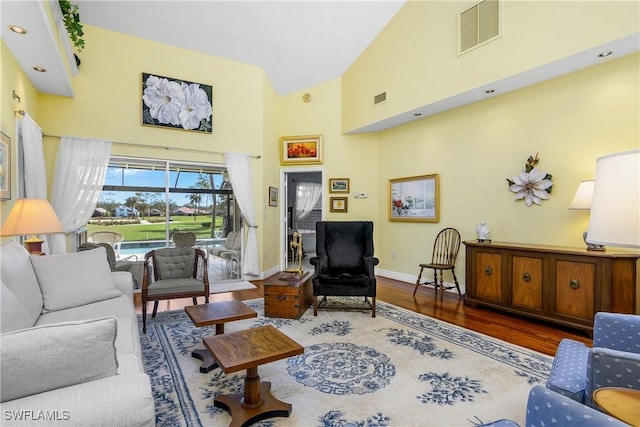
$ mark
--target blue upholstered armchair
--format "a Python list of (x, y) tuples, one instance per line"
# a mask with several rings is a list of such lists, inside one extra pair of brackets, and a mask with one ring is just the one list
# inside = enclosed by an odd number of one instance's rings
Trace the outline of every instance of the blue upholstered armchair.
[[(612, 417), (537, 384), (531, 389), (527, 404), (525, 426), (537, 426), (588, 427), (616, 427), (627, 426), (627, 424)], [(483, 424), (484, 427), (520, 427), (513, 420), (502, 419), (488, 424)]]
[(560, 343), (554, 359), (550, 375), (546, 386), (550, 389), (589, 406), (597, 408), (596, 404), (592, 401), (592, 394), (595, 389), (602, 387), (623, 387), (633, 389), (640, 389), (640, 316), (636, 315), (600, 312), (595, 315), (593, 335), (593, 347), (589, 348), (582, 343), (568, 339), (563, 339)]

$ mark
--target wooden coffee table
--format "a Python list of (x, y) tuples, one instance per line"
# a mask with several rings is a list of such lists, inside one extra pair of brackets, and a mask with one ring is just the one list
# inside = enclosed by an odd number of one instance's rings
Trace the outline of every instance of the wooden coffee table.
[(271, 382), (260, 382), (257, 366), (304, 353), (303, 347), (271, 325), (267, 325), (222, 335), (209, 336), (204, 338), (204, 345), (212, 354), (221, 368), (226, 374), (246, 369), (246, 374), (244, 382), (244, 392), (219, 396), (214, 399), (214, 405), (229, 412), (232, 418), (230, 426), (247, 426), (255, 422), (272, 417), (289, 417), (293, 405), (277, 400), (270, 392)]
[[(228, 322), (250, 318), (257, 317), (257, 313), (241, 302), (236, 300), (217, 302), (201, 305), (196, 305), (184, 307), (186, 312), (196, 327), (215, 325), (216, 335), (220, 335), (224, 334), (224, 324)], [(192, 357), (196, 358), (202, 361), (200, 368), (200, 373), (207, 373), (218, 366), (214, 359), (211, 356), (210, 352), (205, 349), (197, 349), (192, 351)]]

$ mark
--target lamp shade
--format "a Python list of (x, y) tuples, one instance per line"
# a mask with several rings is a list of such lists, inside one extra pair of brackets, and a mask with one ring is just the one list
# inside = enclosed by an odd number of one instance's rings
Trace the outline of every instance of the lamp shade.
[(583, 180), (580, 184), (569, 207), (570, 210), (587, 210), (591, 209), (593, 193), (594, 184), (594, 180)]
[(600, 157), (597, 161), (593, 196), (587, 242), (597, 244), (636, 248), (640, 247), (640, 149), (626, 152), (616, 153)]
[(7, 219), (0, 230), (0, 236), (10, 236), (27, 235), (46, 234), (63, 233), (64, 229), (48, 200), (44, 199), (18, 199), (14, 205)]

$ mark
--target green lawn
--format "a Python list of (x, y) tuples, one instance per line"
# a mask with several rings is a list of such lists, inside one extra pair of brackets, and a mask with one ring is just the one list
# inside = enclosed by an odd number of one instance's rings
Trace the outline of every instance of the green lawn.
[[(91, 224), (87, 225), (88, 234), (98, 231), (113, 231), (122, 235), (125, 241), (165, 240), (165, 222), (150, 224), (116, 225), (101, 225)], [(174, 216), (170, 224), (170, 231), (189, 231), (194, 232), (199, 239), (211, 237), (211, 218), (206, 216), (191, 217), (183, 216)], [(220, 230), (220, 225), (222, 222), (222, 217), (216, 217), (216, 230)]]

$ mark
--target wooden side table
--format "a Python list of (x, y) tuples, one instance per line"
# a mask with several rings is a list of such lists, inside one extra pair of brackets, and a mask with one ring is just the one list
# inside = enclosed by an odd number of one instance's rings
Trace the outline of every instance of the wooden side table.
[(622, 421), (635, 426), (640, 426), (640, 390), (631, 389), (619, 387), (604, 387), (596, 389), (593, 393), (593, 400), (599, 406), (608, 414)]
[[(257, 313), (241, 302), (236, 300), (217, 302), (201, 305), (185, 306), (185, 311), (196, 327), (215, 325), (216, 335), (220, 335), (224, 334), (224, 324), (228, 322), (245, 319), (253, 317), (257, 317)], [(207, 373), (218, 366), (215, 361), (211, 356), (210, 352), (205, 349), (197, 349), (192, 351), (192, 357), (196, 358), (202, 361), (200, 368), (200, 373)]]
[(227, 334), (211, 336), (204, 338), (204, 345), (211, 353), (226, 374), (246, 369), (243, 393), (220, 395), (214, 399), (214, 405), (225, 410), (231, 414), (232, 420), (229, 427), (240, 426), (247, 426), (258, 421), (273, 417), (289, 417), (293, 405), (277, 400), (270, 392), (271, 382), (260, 382), (257, 366), (304, 353), (303, 347), (271, 325), (259, 327)]

